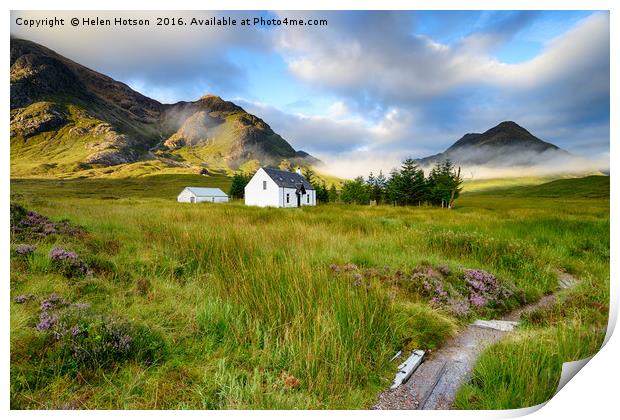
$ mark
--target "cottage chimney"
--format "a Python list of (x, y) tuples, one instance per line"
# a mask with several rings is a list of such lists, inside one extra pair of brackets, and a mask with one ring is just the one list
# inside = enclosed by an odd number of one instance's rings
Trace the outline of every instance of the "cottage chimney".
[(302, 172), (300, 167), (297, 167), (297, 169), (295, 171), (297, 174), (302, 175)]

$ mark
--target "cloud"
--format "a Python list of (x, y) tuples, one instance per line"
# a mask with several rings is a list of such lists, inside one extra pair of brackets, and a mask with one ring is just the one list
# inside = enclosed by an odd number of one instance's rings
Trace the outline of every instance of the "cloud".
[[(547, 139), (571, 150), (577, 139), (570, 131), (587, 132), (591, 127), (599, 135), (594, 143), (604, 147), (605, 132), (599, 126), (609, 124), (609, 13), (596, 13), (578, 23), (569, 31), (547, 43), (540, 54), (525, 62), (514, 64), (502, 63), (489, 52), (507, 41), (517, 32), (528, 26), (537, 15), (533, 13), (512, 14), (508, 19), (496, 19), (493, 24), (482, 25), (482, 32), (475, 32), (448, 46), (413, 32), (413, 24), (399, 14), (387, 12), (371, 13), (360, 12), (352, 15), (326, 14), (330, 23), (330, 28), (322, 32), (310, 32), (299, 29), (280, 33), (278, 47), (286, 58), (291, 73), (296, 77), (327, 92), (339, 94), (344, 105), (368, 120), (383, 118), (388, 108), (398, 108), (404, 113), (415, 114), (424, 128), (411, 127), (409, 143), (438, 145), (445, 148), (465, 132), (483, 131), (504, 120), (514, 120), (538, 133), (564, 133)], [(444, 132), (443, 140), (426, 133)]]
[[(541, 12), (470, 12), (472, 23), (453, 30), (449, 20), (462, 15), (450, 12), (431, 12), (442, 31), (456, 34), (441, 41), (421, 32), (423, 16), (406, 12), (376, 11), (331, 12), (277, 12), (282, 18), (328, 18), (327, 27), (275, 27), (263, 29), (201, 27), (109, 28), (66, 27), (40, 31), (15, 26), (16, 16), (43, 17), (49, 12), (12, 12), (11, 33), (43, 44), (72, 59), (125, 82), (145, 94), (165, 102), (192, 100), (210, 91), (225, 98), (246, 98), (235, 102), (262, 118), (296, 148), (305, 150), (328, 162), (339, 173), (388, 169), (407, 156), (419, 157), (440, 152), (467, 132), (482, 132), (504, 120), (514, 120), (537, 136), (575, 153), (604, 157), (609, 150), (609, 88), (610, 20), (608, 12), (593, 13), (564, 33), (540, 46), (540, 53), (524, 62), (502, 63), (495, 52), (510, 49), (516, 36), (527, 36), (530, 29), (546, 19)], [(160, 12), (53, 12), (66, 18), (88, 16), (156, 17)], [(266, 12), (165, 12), (168, 16), (205, 18), (216, 14), (243, 17)], [(250, 83), (268, 83), (273, 80), (273, 89), (251, 89)], [(255, 57), (270, 57), (262, 62)], [(256, 98), (257, 91), (266, 96)]]
[(322, 116), (287, 113), (266, 104), (237, 99), (236, 102), (249, 112), (258, 115), (269, 123), (271, 127), (293, 145), (297, 149), (301, 148), (312, 154), (335, 154), (364, 148), (374, 144), (378, 141), (380, 136), (377, 132), (382, 125), (372, 126), (367, 126), (365, 121), (361, 119), (351, 118), (341, 115), (342, 118), (336, 118), (333, 112), (328, 116)]
[[(494, 165), (470, 163), (460, 164), (465, 179), (485, 179), (510, 177), (535, 176), (569, 175), (608, 173), (609, 169), (609, 153), (593, 157), (585, 157), (554, 151), (548, 151), (541, 154), (518, 151), (507, 149), (503, 158), (498, 159), (496, 150), (476, 149), (470, 151), (470, 158), (484, 160), (485, 153), (493, 157), (495, 161)], [(342, 153), (327, 159), (323, 156), (317, 155), (326, 163), (322, 170), (333, 175), (349, 179), (359, 176), (367, 177), (370, 172), (377, 174), (380, 170), (386, 175), (390, 173), (392, 169), (400, 167), (403, 159), (401, 154), (394, 151), (380, 154), (368, 151), (362, 151), (353, 153)], [(423, 167), (426, 173), (432, 167)], [(467, 150), (461, 156), (467, 158)]]
[(46, 28), (31, 28), (15, 25), (15, 19), (20, 16), (35, 19), (49, 17), (50, 12), (36, 11), (13, 11), (11, 22), (11, 35), (40, 43), (73, 60), (129, 84), (143, 93), (161, 100), (194, 100), (208, 92), (232, 93), (241, 91), (247, 82), (247, 65), (231, 57), (230, 51), (236, 48), (266, 52), (271, 49), (270, 34), (258, 29), (249, 29), (238, 27), (190, 26), (156, 26), (157, 17), (180, 18), (187, 22), (193, 18), (204, 19), (214, 16), (232, 16), (238, 19), (255, 15), (248, 12), (229, 12), (189, 11), (185, 12), (133, 11), (53, 11), (54, 15), (69, 21), (72, 17), (110, 19), (121, 17), (127, 19), (150, 19), (150, 27), (132, 26), (65, 26), (52, 29)]
[(445, 93), (457, 87), (469, 84), (489, 85), (510, 91), (525, 88), (537, 88), (553, 80), (571, 81), (592, 71), (604, 76), (604, 57), (609, 55), (609, 13), (595, 14), (581, 22), (572, 30), (549, 43), (542, 54), (526, 62), (517, 64), (504, 64), (487, 54), (493, 45), (505, 42), (508, 34), (532, 17), (526, 14), (527, 20), (519, 14), (507, 31), (499, 31), (502, 21), (490, 32), (471, 34), (452, 46), (441, 44), (425, 36), (412, 34), (412, 25), (398, 13), (378, 12), (374, 14), (359, 13), (357, 21), (340, 20), (338, 15), (328, 14), (330, 21), (337, 21), (323, 33), (295, 29), (281, 32), (278, 46), (287, 54), (290, 71), (300, 79), (339, 91), (355, 98), (370, 94), (378, 101), (392, 102), (413, 101)]
[(462, 170), (463, 178), (471, 180), (502, 178), (523, 177), (525, 173), (528, 176), (546, 176), (596, 174), (609, 173), (609, 156), (603, 156), (596, 158), (586, 158), (578, 156), (568, 156), (560, 154), (556, 152), (549, 152), (548, 155), (542, 157), (540, 162), (532, 164), (517, 164), (501, 166), (477, 165), (463, 165)]
[(387, 176), (392, 169), (400, 167), (402, 159), (400, 154), (392, 152), (378, 155), (373, 152), (366, 152), (358, 152), (354, 154), (348, 153), (335, 156), (331, 155), (329, 157), (317, 155), (325, 164), (320, 170), (324, 172), (345, 179), (352, 179), (357, 176), (367, 177), (371, 171), (376, 175), (380, 172)]
[(416, 144), (412, 139), (418, 136), (426, 136), (431, 135), (432, 131), (415, 130), (415, 114), (401, 109), (393, 108), (386, 111), (381, 118), (374, 122), (370, 122), (360, 117), (344, 113), (337, 102), (328, 111), (328, 115), (306, 115), (298, 113), (288, 113), (267, 104), (249, 101), (239, 98), (234, 101), (249, 112), (259, 116), (269, 123), (271, 127), (288, 141), (297, 149), (302, 148), (309, 153), (326, 155), (330, 154), (355, 153), (366, 151), (374, 153), (390, 153), (395, 152), (402, 156), (405, 149), (408, 156), (418, 156), (433, 150), (422, 143)]
[[(435, 148), (423, 142), (416, 142), (414, 138), (433, 139), (440, 138), (444, 135), (426, 128), (414, 129), (418, 125), (415, 114), (399, 109), (390, 109), (374, 124), (357, 117), (338, 113), (338, 119), (330, 111), (327, 116), (312, 116), (288, 113), (266, 104), (253, 102), (241, 99), (234, 100), (248, 111), (268, 121), (271, 127), (293, 145), (294, 149), (302, 149), (321, 159), (326, 164), (321, 170), (345, 178), (349, 178), (360, 175), (367, 175), (369, 171), (389, 173), (392, 168), (399, 167), (403, 157), (417, 157), (435, 153)], [(339, 109), (340, 105), (336, 104), (329, 108)], [(455, 132), (451, 139), (457, 139)]]
[(561, 83), (565, 84), (576, 81), (586, 82), (588, 88), (598, 93), (609, 91), (609, 83), (610, 19), (608, 13), (599, 13), (586, 18), (566, 33), (550, 41), (542, 53), (525, 63), (501, 66), (501, 70), (494, 74), (492, 82), (515, 89), (524, 88), (538, 88), (551, 82), (555, 84)]

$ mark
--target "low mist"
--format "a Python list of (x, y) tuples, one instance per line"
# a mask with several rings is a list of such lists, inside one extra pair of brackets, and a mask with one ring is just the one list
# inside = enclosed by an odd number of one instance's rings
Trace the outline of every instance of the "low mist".
[[(598, 173), (609, 174), (609, 154), (593, 157), (576, 156), (563, 150), (549, 150), (542, 152), (535, 152), (507, 147), (499, 148), (479, 148), (461, 149), (447, 156), (441, 155), (438, 159), (442, 160), (447, 157), (454, 161), (456, 165), (461, 167), (462, 176), (466, 180), (500, 178), (511, 178), (536, 176), (575, 175)], [(381, 170), (387, 176), (393, 168), (399, 168), (406, 157), (400, 157), (395, 155), (381, 156), (377, 152), (376, 157), (367, 152), (358, 156), (335, 157), (321, 156), (324, 164), (320, 169), (325, 173), (347, 179), (352, 179), (358, 176), (367, 177), (370, 172), (377, 174)], [(429, 162), (425, 161), (419, 165), (428, 173), (436, 161)]]

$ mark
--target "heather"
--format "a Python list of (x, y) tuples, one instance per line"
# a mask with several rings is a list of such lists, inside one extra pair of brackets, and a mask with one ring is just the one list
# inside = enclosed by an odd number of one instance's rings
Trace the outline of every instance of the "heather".
[(86, 367), (104, 369), (116, 364), (132, 360), (149, 365), (156, 362), (163, 357), (165, 346), (163, 339), (157, 334), (140, 325), (128, 321), (120, 317), (94, 311), (89, 304), (79, 302), (75, 303), (68, 301), (53, 293), (43, 300), (40, 306), (39, 321), (34, 328), (38, 332), (42, 334), (49, 347), (47, 351), (53, 353), (53, 357), (59, 358), (67, 369)]
[(373, 287), (397, 289), (401, 294), (401, 299), (409, 301), (423, 301), (433, 308), (440, 310), (458, 318), (469, 319), (475, 316), (488, 316), (499, 315), (525, 301), (521, 298), (522, 292), (515, 290), (513, 285), (504, 285), (496, 276), (481, 269), (459, 268), (451, 269), (444, 265), (436, 267), (425, 265), (418, 266), (409, 271), (398, 269), (392, 269), (387, 266), (381, 268), (373, 267), (362, 269), (351, 262), (343, 265), (331, 264), (330, 268), (334, 276), (346, 280), (355, 287), (363, 287), (367, 289)]
[(26, 257), (29, 255), (33, 254), (36, 249), (36, 246), (32, 245), (24, 244), (20, 244), (15, 247), (14, 250), (15, 253), (20, 256)]
[[(379, 392), (389, 386), (399, 362), (390, 360), (398, 350), (438, 349), (450, 336), (476, 318), (491, 319), (555, 291), (558, 297), (552, 306), (531, 315), (510, 341), (490, 349), (459, 399), (459, 408), (503, 407), (540, 402), (552, 392), (561, 372), (561, 361), (597, 352), (606, 327), (609, 297), (609, 200), (579, 197), (550, 198), (513, 195), (463, 194), (451, 210), (429, 207), (362, 206), (331, 204), (293, 210), (249, 208), (235, 202), (225, 205), (184, 205), (174, 202), (175, 187), (146, 188), (163, 181), (145, 179), (143, 183), (119, 180), (100, 190), (91, 188), (91, 180), (66, 180), (61, 184), (30, 181), (15, 182), (11, 191), (19, 195), (18, 205), (54, 224), (67, 223), (81, 234), (11, 235), (11, 404), (13, 408), (209, 408), (371, 408)], [(557, 271), (567, 271), (581, 280), (576, 288), (558, 292)], [(81, 261), (89, 267), (86, 275), (66, 276), (59, 264)], [(19, 244), (37, 247), (25, 257), (15, 252)], [(542, 380), (532, 381), (532, 372), (546, 372)], [(498, 390), (508, 397), (498, 400)], [(104, 199), (114, 193), (118, 200)]]
[(34, 334), (29, 353), (37, 355), (41, 364), (27, 367), (13, 372), (14, 390), (42, 390), (48, 385), (49, 375), (83, 375), (96, 371), (101, 372), (110, 371), (125, 363), (132, 362), (147, 366), (157, 363), (165, 356), (165, 342), (161, 336), (144, 326), (115, 315), (94, 311), (89, 304), (81, 302), (72, 302), (55, 293), (51, 293), (47, 296), (39, 299), (35, 295), (26, 296), (20, 295), (15, 298), (16, 303), (24, 303), (31, 301), (38, 303), (38, 315), (34, 326), (30, 326)]
[(81, 260), (77, 253), (58, 247), (54, 247), (49, 253), (48, 255), (54, 269), (61, 273), (67, 278), (71, 278), (93, 274), (85, 261)]
[(12, 238), (26, 240), (38, 240), (54, 235), (80, 236), (86, 234), (83, 229), (70, 223), (66, 220), (62, 220), (57, 222), (53, 221), (47, 217), (36, 212), (28, 210), (21, 205), (12, 203), (10, 207), (10, 218), (11, 234)]

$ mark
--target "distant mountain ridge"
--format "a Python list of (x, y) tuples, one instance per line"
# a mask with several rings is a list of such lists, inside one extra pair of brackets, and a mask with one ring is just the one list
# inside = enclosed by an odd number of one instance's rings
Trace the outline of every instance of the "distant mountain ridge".
[(421, 166), (429, 166), (445, 159), (449, 159), (460, 165), (514, 166), (529, 165), (539, 163), (551, 157), (568, 156), (569, 153), (555, 145), (541, 140), (513, 121), (505, 121), (482, 133), (470, 133), (466, 134), (448, 148), (444, 152), (416, 160)]
[(85, 172), (89, 169), (141, 162), (153, 161), (158, 168), (173, 167), (195, 170), (234, 170), (246, 165), (277, 165), (285, 160), (295, 164), (313, 165), (320, 161), (303, 151), (297, 151), (265, 122), (237, 105), (214, 95), (206, 95), (196, 101), (164, 104), (138, 93), (125, 84), (83, 66), (33, 42), (11, 38), (10, 64), (11, 144), (11, 175), (26, 175)]

